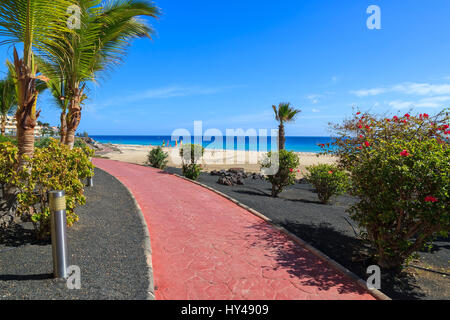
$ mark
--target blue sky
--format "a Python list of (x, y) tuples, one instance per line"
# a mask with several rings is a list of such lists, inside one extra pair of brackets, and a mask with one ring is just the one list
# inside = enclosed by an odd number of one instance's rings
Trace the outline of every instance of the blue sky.
[[(281, 0), (277, 2), (262, 0), (192, 0), (188, 1), (160, 0), (155, 3), (163, 10), (163, 16), (153, 23), (158, 35), (152, 40), (136, 40), (124, 64), (96, 85), (91, 85), (79, 130), (99, 135), (117, 134), (132, 135), (171, 134), (173, 130), (180, 128), (192, 129), (194, 121), (201, 120), (205, 129), (216, 128), (270, 129), (276, 127), (271, 105), (287, 100), (303, 111), (296, 122), (287, 127), (287, 135), (312, 136), (328, 136), (328, 121), (336, 122), (352, 113), (352, 106), (357, 106), (364, 111), (402, 113), (411, 109), (432, 114), (450, 103), (450, 0), (410, 0), (406, 1), (378, 0)], [(42, 110), (41, 121), (57, 125), (59, 116), (48, 95), (43, 95), (38, 104)], [(369, 16), (365, 10), (373, 3), (381, 8), (382, 30), (369, 30), (365, 24)], [(12, 56), (12, 49), (4, 46), (0, 50), (0, 61)]]

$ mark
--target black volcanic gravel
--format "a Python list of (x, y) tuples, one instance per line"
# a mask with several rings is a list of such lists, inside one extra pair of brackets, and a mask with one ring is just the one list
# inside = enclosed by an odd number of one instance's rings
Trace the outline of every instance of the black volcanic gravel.
[[(313, 246), (352, 271), (364, 279), (368, 277), (366, 273), (367, 267), (376, 263), (368, 260), (366, 255), (359, 254), (368, 250), (358, 236), (359, 231), (356, 223), (351, 220), (345, 209), (357, 200), (348, 196), (340, 196), (330, 205), (324, 205), (319, 202), (316, 194), (311, 186), (307, 184), (297, 184), (286, 189), (278, 199), (270, 197), (271, 185), (264, 180), (247, 178), (244, 186), (236, 185), (231, 187), (218, 184), (218, 176), (212, 176), (207, 173), (202, 173), (198, 181), (238, 200), (242, 203), (260, 212)], [(450, 299), (450, 275), (431, 272), (418, 269), (421, 276), (417, 277), (404, 273), (400, 276), (395, 276), (383, 273), (382, 286), (382, 291), (394, 299)], [(448, 272), (450, 264), (450, 239), (440, 239), (434, 243), (432, 253), (420, 253), (420, 266), (426, 266), (439, 271), (445, 268)], [(167, 168), (166, 171), (173, 173), (181, 174), (181, 169)]]
[(0, 234), (0, 300), (9, 299), (99, 299), (104, 300), (127, 299), (146, 299), (149, 282), (144, 247), (145, 234), (135, 204), (125, 189), (114, 177), (96, 168), (93, 188), (86, 188), (87, 205), (76, 210), (81, 220), (73, 227), (68, 229), (68, 240), (71, 265), (78, 265), (81, 269), (81, 290), (67, 290), (65, 282), (52, 279), (52, 256), (51, 245), (47, 242), (36, 242), (28, 224), (17, 226), (5, 233)]

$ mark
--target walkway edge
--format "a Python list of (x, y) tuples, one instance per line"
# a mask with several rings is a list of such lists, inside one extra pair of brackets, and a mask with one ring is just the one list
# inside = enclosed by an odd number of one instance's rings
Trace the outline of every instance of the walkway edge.
[(138, 213), (139, 218), (141, 222), (142, 227), (144, 231), (144, 250), (146, 258), (147, 265), (148, 271), (147, 269), (149, 284), (147, 291), (147, 300), (156, 300), (154, 289), (153, 265), (152, 262), (152, 254), (150, 236), (148, 226), (141, 208), (139, 204), (130, 189), (123, 183), (118, 178), (104, 170), (98, 167), (95, 167), (100, 170), (114, 178), (117, 181), (125, 188), (133, 201)]
[(368, 292), (378, 300), (393, 300), (382, 292), (380, 290), (368, 288), (366, 282), (354, 273), (326, 255), (322, 252), (309, 244), (283, 227), (277, 224), (261, 213), (253, 209), (233, 198), (213, 188), (196, 181), (187, 178), (177, 174), (173, 174), (174, 176), (198, 185), (211, 191), (227, 199), (256, 216), (265, 221), (286, 235), (298, 244), (311, 252), (320, 259), (325, 261), (334, 269), (346, 275), (357, 283), (361, 287)]

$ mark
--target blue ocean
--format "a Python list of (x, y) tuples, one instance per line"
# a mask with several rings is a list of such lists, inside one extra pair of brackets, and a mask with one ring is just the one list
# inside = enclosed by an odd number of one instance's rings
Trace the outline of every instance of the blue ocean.
[[(267, 138), (259, 140), (247, 137), (234, 137), (229, 139), (223, 137), (223, 141), (217, 140), (207, 141), (203, 138), (203, 147), (211, 149), (238, 150), (252, 151), (271, 150), (271, 139)], [(101, 143), (107, 143), (129, 145), (144, 145), (161, 146), (169, 144), (171, 147), (175, 147), (176, 142), (171, 140), (171, 136), (108, 136), (94, 135), (90, 137)], [(316, 153), (321, 152), (321, 148), (317, 145), (333, 142), (331, 137), (286, 137), (286, 149), (290, 151), (301, 152), (307, 152)], [(189, 143), (194, 143), (194, 139), (192, 136), (191, 141), (183, 141), (184, 144)]]

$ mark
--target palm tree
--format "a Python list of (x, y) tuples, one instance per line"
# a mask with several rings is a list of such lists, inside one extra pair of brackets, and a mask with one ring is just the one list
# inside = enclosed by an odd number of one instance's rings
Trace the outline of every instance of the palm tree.
[(146, 16), (157, 18), (160, 13), (158, 8), (151, 2), (143, 0), (118, 0), (112, 1), (90, 0), (74, 0), (81, 10), (80, 28), (70, 34), (66, 34), (64, 38), (60, 40), (55, 51), (62, 48), (58, 55), (59, 59), (53, 62), (57, 64), (62, 72), (51, 72), (59, 69), (55, 67), (42, 67), (47, 70), (46, 77), (63, 79), (64, 94), (67, 104), (68, 112), (66, 118), (67, 130), (64, 143), (73, 149), (75, 134), (81, 119), (82, 103), (86, 96), (85, 90), (88, 82), (96, 82), (99, 72), (110, 70), (121, 62), (132, 40), (137, 38), (150, 37), (154, 30), (139, 16)]
[[(47, 83), (47, 86), (50, 92), (54, 99), (55, 104), (60, 110), (60, 142), (64, 144), (67, 130), (67, 123), (66, 121), (69, 101), (66, 98), (66, 94), (64, 76), (61, 69), (59, 71), (59, 78), (58, 75), (58, 71), (52, 73), (54, 76), (50, 78)], [(41, 60), (38, 63), (43, 73), (48, 73), (45, 68), (54, 66)]]
[(295, 117), (302, 111), (297, 109), (292, 108), (290, 103), (280, 103), (278, 107), (278, 108), (274, 105), (272, 106), (275, 113), (276, 119), (279, 123), (279, 150), (284, 150), (285, 148), (285, 129), (284, 124), (286, 123), (295, 121)]
[(45, 78), (38, 75), (38, 70), (35, 61), (35, 54), (49, 58), (53, 58), (61, 49), (58, 45), (64, 34), (70, 32), (66, 23), (68, 18), (67, 9), (72, 4), (70, 0), (2, 0), (0, 7), (0, 35), (5, 39), (0, 41), (0, 45), (21, 43), (23, 47), (23, 55), (21, 59), (14, 46), (14, 66), (16, 78), (17, 106), (16, 114), (18, 146), (21, 165), (24, 165), (23, 154), (32, 157), (34, 152), (34, 130), (39, 113), (36, 109), (38, 94), (36, 87), (36, 80)]
[(12, 76), (9, 71), (6, 79), (0, 81), (0, 115), (1, 119), (0, 123), (0, 131), (1, 135), (5, 135), (6, 129), (7, 115), (11, 115), (15, 112), (16, 108), (16, 95), (15, 84)]

